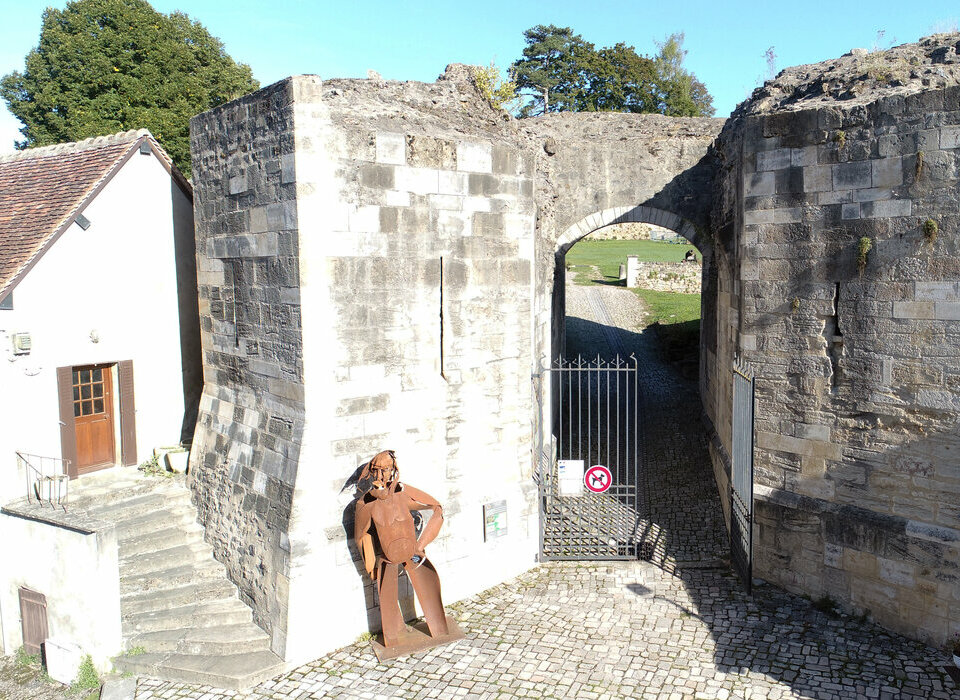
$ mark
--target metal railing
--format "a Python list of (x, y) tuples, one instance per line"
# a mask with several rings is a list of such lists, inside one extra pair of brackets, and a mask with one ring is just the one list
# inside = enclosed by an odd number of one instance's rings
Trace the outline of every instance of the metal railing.
[(60, 507), (65, 510), (68, 496), (69, 481), (68, 470), (69, 460), (53, 457), (29, 454), (16, 451), (18, 466), (22, 466), (26, 476), (27, 502), (35, 500), (42, 506), (47, 502), (52, 508)]

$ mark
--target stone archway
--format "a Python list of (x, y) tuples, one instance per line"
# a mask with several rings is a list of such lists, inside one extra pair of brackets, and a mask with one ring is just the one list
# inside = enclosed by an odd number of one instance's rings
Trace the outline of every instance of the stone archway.
[(650, 224), (671, 230), (691, 242), (704, 256), (704, 264), (703, 271), (707, 270), (707, 253), (709, 246), (692, 222), (672, 212), (652, 206), (644, 205), (609, 208), (589, 214), (568, 227), (557, 239), (554, 257), (554, 279), (552, 303), (551, 338), (551, 360), (556, 360), (563, 343), (565, 324), (565, 255), (578, 242), (595, 231), (610, 225), (628, 223)]

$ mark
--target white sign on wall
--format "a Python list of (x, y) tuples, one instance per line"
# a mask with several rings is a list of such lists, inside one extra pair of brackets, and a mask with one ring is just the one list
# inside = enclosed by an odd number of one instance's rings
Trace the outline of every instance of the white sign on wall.
[(583, 494), (584, 480), (584, 468), (585, 464), (584, 460), (558, 460), (559, 482), (559, 494), (562, 496), (579, 496)]

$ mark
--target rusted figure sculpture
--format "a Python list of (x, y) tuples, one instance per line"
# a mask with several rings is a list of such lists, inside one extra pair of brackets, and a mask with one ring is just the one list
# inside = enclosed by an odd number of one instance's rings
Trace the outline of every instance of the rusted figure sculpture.
[[(366, 572), (378, 586), (384, 647), (397, 647), (405, 633), (405, 624), (398, 605), (398, 581), (399, 567), (403, 567), (412, 584), (423, 611), (432, 638), (448, 635), (448, 624), (442, 604), (439, 576), (423, 550), (435, 539), (443, 522), (442, 507), (433, 497), (413, 487), (401, 483), (394, 450), (379, 452), (363, 469), (360, 480), (373, 479), (370, 488), (357, 500), (355, 516), (355, 539), (362, 556)], [(432, 516), (418, 539), (411, 511), (432, 510)], [(375, 549), (372, 524), (380, 547), (379, 553)]]

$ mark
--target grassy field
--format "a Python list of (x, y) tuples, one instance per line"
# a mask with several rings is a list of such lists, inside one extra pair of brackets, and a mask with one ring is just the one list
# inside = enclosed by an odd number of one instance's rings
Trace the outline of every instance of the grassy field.
[(633, 290), (646, 304), (650, 313), (647, 319), (649, 324), (659, 323), (663, 325), (699, 321), (701, 309), (701, 296), (697, 294), (685, 294), (639, 289)]
[[(623, 285), (619, 278), (619, 265), (626, 262), (626, 255), (638, 255), (641, 261), (662, 262), (681, 262), (685, 254), (692, 246), (645, 240), (637, 241), (580, 241), (566, 254), (566, 264), (575, 274), (575, 283), (586, 285), (596, 284)], [(698, 356), (700, 326), (701, 296), (697, 294), (687, 294), (640, 289), (630, 290), (639, 296), (648, 308), (649, 314), (645, 321), (646, 325), (655, 328), (661, 340), (663, 351), (671, 360), (695, 367)], [(597, 268), (600, 272), (600, 279), (596, 273)]]
[(598, 267), (606, 281), (617, 281), (619, 274), (619, 264), (625, 264), (627, 255), (637, 255), (641, 261), (662, 262), (682, 262), (685, 254), (692, 246), (674, 244), (660, 241), (640, 240), (615, 240), (603, 241), (582, 240), (566, 253), (566, 265), (578, 273), (578, 283), (591, 283), (580, 279), (584, 273), (589, 271), (591, 265)]

